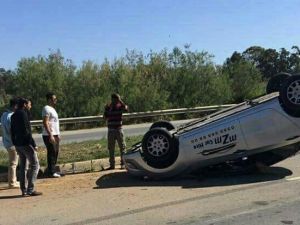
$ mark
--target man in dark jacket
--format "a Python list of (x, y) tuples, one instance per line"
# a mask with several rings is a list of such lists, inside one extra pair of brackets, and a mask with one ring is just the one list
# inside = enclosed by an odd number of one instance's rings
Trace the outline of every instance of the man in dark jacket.
[(128, 111), (128, 106), (123, 102), (118, 94), (115, 93), (111, 95), (111, 103), (106, 105), (104, 113), (104, 117), (107, 121), (108, 131), (108, 143), (109, 157), (110, 167), (107, 169), (115, 169), (115, 157), (114, 153), (115, 149), (115, 142), (117, 141), (120, 149), (121, 161), (121, 169), (124, 169), (123, 155), (125, 152), (125, 147), (126, 147), (124, 138), (124, 134), (122, 128), (122, 113)]
[[(32, 136), (30, 123), (27, 112), (26, 113), (25, 109), (28, 103), (28, 102), (25, 98), (20, 98), (18, 102), (17, 109), (11, 118), (11, 131), (12, 141), (15, 146), (17, 151), (19, 155), (20, 167), (20, 188), (22, 192), (22, 196), (35, 196), (40, 195), (43, 193), (35, 191), (34, 184), (37, 178), (38, 173), (39, 169), (39, 163), (37, 154), (35, 141), (33, 140)], [(26, 174), (26, 160), (29, 164), (29, 168)], [(27, 177), (27, 182), (25, 181)]]

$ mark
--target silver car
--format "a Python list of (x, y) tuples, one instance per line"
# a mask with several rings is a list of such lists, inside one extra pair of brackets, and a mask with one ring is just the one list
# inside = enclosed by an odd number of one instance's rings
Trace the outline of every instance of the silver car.
[(267, 86), (267, 94), (254, 100), (244, 102), (233, 107), (215, 113), (205, 117), (175, 128), (172, 124), (166, 121), (160, 121), (153, 124), (147, 133), (146, 132), (141, 143), (136, 144), (129, 152), (124, 155), (124, 160), (126, 168), (130, 174), (137, 176), (146, 176), (156, 178), (162, 178), (171, 177), (179, 174), (193, 171), (205, 167), (227, 163), (231, 165), (250, 166), (256, 165), (260, 163), (264, 165), (269, 166), (287, 158), (295, 154), (299, 151), (300, 143), (300, 75), (293, 75), (281, 73), (271, 79)]

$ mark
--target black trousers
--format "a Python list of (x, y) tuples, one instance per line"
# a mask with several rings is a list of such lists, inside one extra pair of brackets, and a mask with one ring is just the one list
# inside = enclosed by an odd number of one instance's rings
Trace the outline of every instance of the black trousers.
[(50, 175), (52, 175), (56, 172), (55, 168), (57, 161), (59, 150), (59, 139), (58, 135), (53, 135), (55, 139), (55, 143), (53, 144), (50, 142), (49, 137), (50, 136), (43, 136), (43, 140), (45, 145), (47, 149), (47, 157), (48, 171)]

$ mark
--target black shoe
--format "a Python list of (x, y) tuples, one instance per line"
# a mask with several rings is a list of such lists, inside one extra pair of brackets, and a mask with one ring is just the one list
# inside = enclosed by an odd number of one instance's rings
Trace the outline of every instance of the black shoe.
[(27, 197), (30, 196), (26, 193), (28, 192), (22, 192), (22, 197)]
[(106, 169), (104, 170), (114, 170), (115, 168), (115, 166), (111, 166)]
[(34, 192), (28, 193), (27, 194), (27, 195), (32, 196), (38, 196), (42, 195), (42, 192), (32, 191)]

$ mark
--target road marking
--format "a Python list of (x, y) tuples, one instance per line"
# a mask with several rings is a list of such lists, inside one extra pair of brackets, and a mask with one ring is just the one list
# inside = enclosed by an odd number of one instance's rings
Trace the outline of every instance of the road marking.
[(291, 181), (300, 180), (300, 177), (292, 177), (290, 178), (285, 179), (288, 181)]

